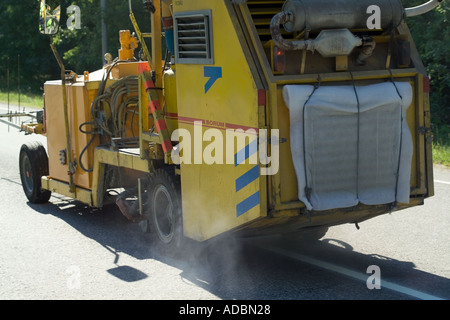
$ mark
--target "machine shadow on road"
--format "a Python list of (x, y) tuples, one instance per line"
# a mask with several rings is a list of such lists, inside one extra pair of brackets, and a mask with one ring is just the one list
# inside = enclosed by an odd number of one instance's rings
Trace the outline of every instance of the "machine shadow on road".
[[(375, 299), (392, 299), (392, 293), (387, 290), (369, 290), (365, 283), (346, 276), (268, 249), (270, 247), (282, 248), (280, 252), (288, 251), (296, 255), (300, 255), (352, 270), (365, 275), (369, 266), (376, 265), (381, 269), (383, 279), (403, 283), (423, 292), (449, 292), (450, 279), (418, 270), (413, 262), (398, 260), (376, 254), (365, 254), (354, 251), (351, 245), (340, 240), (324, 237), (319, 240), (293, 240), (280, 236), (241, 238), (230, 234), (201, 243), (186, 239), (176, 253), (161, 253), (148, 234), (141, 231), (139, 225), (126, 220), (115, 205), (107, 206), (100, 210), (91, 208), (76, 201), (54, 195), (48, 204), (43, 205), (27, 204), (34, 210), (42, 214), (50, 214), (62, 220), (85, 236), (95, 241), (112, 254), (112, 260), (116, 263), (122, 253), (139, 260), (156, 260), (180, 270), (181, 281), (189, 282), (225, 300), (268, 300)], [(144, 281), (148, 277), (144, 272), (131, 266), (119, 266), (105, 271), (126, 282)], [(397, 294), (400, 299), (416, 299), (407, 295)], [(354, 289), (348, 291), (349, 282)]]

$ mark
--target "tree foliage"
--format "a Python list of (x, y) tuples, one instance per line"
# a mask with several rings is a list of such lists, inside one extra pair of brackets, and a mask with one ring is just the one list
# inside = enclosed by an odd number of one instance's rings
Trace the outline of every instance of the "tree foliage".
[(50, 59), (45, 59), (44, 55), (48, 56), (50, 48), (48, 40), (39, 34), (37, 27), (39, 8), (36, 1), (22, 1), (4, 0), (0, 2), (0, 43), (1, 47), (0, 56), (0, 75), (1, 85), (0, 89), (6, 90), (8, 85), (8, 69), (9, 71), (9, 81), (11, 90), (17, 89), (18, 83), (18, 78), (17, 73), (21, 74), (20, 82), (22, 90), (33, 91), (39, 90), (41, 83), (54, 74), (54, 62)]
[[(7, 90), (8, 84), (7, 74), (9, 69), (9, 81), (11, 90), (17, 90), (20, 75), (21, 92), (37, 93), (42, 92), (42, 84), (47, 80), (60, 78), (60, 70), (49, 45), (50, 41), (48, 36), (40, 34), (38, 28), (40, 0), (1, 0), (0, 5), (0, 44), (2, 48), (0, 55), (0, 90)], [(61, 32), (53, 38), (59, 53), (63, 58), (66, 68), (81, 74), (86, 70), (93, 71), (101, 68), (103, 63), (101, 18), (102, 14), (99, 0), (62, 0)], [(119, 38), (119, 30), (129, 30), (134, 31), (129, 16), (129, 7), (128, 0), (107, 0), (107, 9), (104, 14), (107, 27), (108, 43), (108, 50), (115, 58), (120, 47)], [(133, 11), (143, 32), (150, 32), (150, 18), (148, 13), (143, 10), (142, 0), (132, 0)], [(66, 9), (73, 4), (79, 6), (81, 11), (81, 29), (70, 31), (66, 25), (67, 18)]]
[[(424, 64), (430, 77), (431, 92), (430, 96), (431, 102), (433, 124), (438, 127), (450, 126), (450, 22), (450, 1), (441, 2), (441, 6), (426, 14), (420, 16), (408, 18), (407, 22), (415, 42)], [(408, 0), (403, 2), (406, 7), (415, 6), (424, 2), (421, 0)]]
[[(102, 18), (102, 14), (99, 0), (77, 0), (75, 4), (80, 7), (82, 15), (82, 29), (70, 31), (67, 27), (62, 29), (58, 36), (58, 47), (61, 52), (64, 52), (63, 57), (68, 66), (77, 72), (90, 71), (95, 70), (102, 66), (103, 61), (102, 50), (102, 29), (101, 24)], [(107, 0), (107, 9), (104, 14), (107, 28), (108, 42), (108, 50), (115, 58), (118, 54), (118, 49), (120, 48), (119, 37), (119, 30), (126, 30), (135, 31), (129, 17), (129, 0)], [(150, 16), (143, 9), (142, 1), (138, 1), (132, 0), (133, 10), (142, 32), (150, 32)]]

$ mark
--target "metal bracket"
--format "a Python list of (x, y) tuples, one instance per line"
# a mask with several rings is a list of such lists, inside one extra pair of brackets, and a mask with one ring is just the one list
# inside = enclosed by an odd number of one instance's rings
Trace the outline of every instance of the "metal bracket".
[(426, 127), (422, 126), (418, 128), (418, 133), (422, 135), (426, 135), (431, 132), (432, 132), (432, 129), (434, 128), (430, 127)]

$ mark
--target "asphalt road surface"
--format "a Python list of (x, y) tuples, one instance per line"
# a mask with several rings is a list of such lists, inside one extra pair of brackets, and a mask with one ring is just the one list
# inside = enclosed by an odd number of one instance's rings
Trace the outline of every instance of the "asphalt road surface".
[[(34, 135), (28, 136), (0, 123), (0, 234), (0, 300), (53, 299), (76, 299), (223, 300), (393, 300), (450, 299), (450, 170), (443, 167), (435, 167), (435, 183), (436, 195), (422, 206), (378, 217), (360, 224), (360, 231), (353, 225), (333, 226), (320, 241), (304, 241), (278, 236), (243, 239), (228, 237), (205, 244), (186, 242), (183, 252), (175, 256), (163, 255), (153, 248), (151, 239), (140, 230), (139, 226), (126, 220), (113, 205), (98, 211), (54, 193), (48, 204), (36, 205), (27, 202), (20, 183), (18, 160), (20, 145), (29, 140), (45, 141), (44, 137)], [(4, 112), (4, 106), (0, 106), (0, 113)]]

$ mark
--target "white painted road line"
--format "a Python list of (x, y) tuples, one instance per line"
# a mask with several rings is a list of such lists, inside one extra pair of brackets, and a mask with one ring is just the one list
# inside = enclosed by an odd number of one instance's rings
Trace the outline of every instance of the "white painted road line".
[[(360, 280), (366, 283), (370, 275), (368, 274), (363, 274), (359, 272), (343, 267), (312, 258), (307, 256), (268, 245), (259, 248), (269, 250), (275, 253), (283, 255), (294, 259), (303, 262), (334, 272), (336, 272), (355, 279)], [(400, 285), (394, 283), (386, 280), (381, 280), (381, 287), (385, 288), (423, 300), (443, 300), (445, 299), (432, 295), (419, 291)]]
[(435, 183), (446, 184), (446, 185), (450, 185), (450, 182), (439, 180), (434, 180)]

